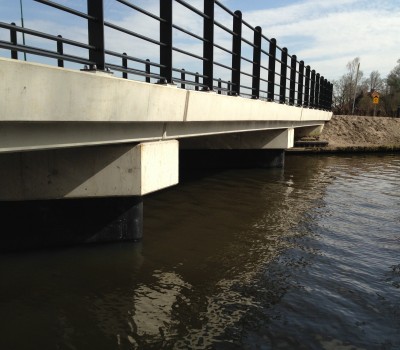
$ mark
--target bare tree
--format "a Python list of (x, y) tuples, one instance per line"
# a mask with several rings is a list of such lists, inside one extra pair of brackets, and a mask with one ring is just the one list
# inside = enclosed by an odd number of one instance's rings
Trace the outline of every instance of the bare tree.
[(363, 75), (362, 71), (358, 70), (358, 66), (360, 62), (360, 58), (356, 57), (351, 61), (347, 63), (346, 67), (348, 71), (338, 80), (334, 82), (334, 94), (333, 109), (336, 114), (350, 114), (352, 110), (353, 101), (355, 94), (356, 97), (362, 93), (362, 88), (361, 79)]
[(400, 59), (396, 62), (398, 63), (392, 70), (389, 74), (386, 80), (386, 89), (383, 101), (386, 114), (390, 116), (395, 116), (398, 108), (400, 108)]
[(370, 73), (369, 79), (368, 83), (370, 92), (376, 91), (380, 91), (383, 89), (384, 85), (383, 80), (380, 75), (380, 73), (376, 70)]
[(395, 93), (400, 92), (400, 59), (396, 62), (398, 63), (389, 74), (387, 78), (387, 84), (390, 88), (390, 93)]

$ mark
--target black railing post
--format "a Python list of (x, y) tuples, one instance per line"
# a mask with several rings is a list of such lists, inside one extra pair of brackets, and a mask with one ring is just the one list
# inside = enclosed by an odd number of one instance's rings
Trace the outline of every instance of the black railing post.
[(288, 52), (287, 48), (283, 47), (281, 54), (281, 67), (280, 86), (279, 103), (283, 104), (287, 101), (285, 101), (286, 95), (286, 90), (287, 70), (287, 62)]
[[(57, 53), (61, 55), (63, 55), (63, 42), (61, 40), (57, 40)], [(58, 67), (64, 67), (64, 63), (63, 59), (59, 58), (61, 59), (58, 59)], [(60, 38), (62, 38), (62, 36), (60, 35), (57, 36)]]
[(146, 63), (145, 67), (146, 71), (146, 76), (145, 81), (148, 83), (150, 83), (151, 79), (150, 76), (151, 72), (151, 68), (150, 61), (149, 59), (146, 59)]
[(325, 95), (324, 97), (325, 91), (324, 92), (325, 87), (324, 82), (324, 78), (322, 75), (320, 78), (320, 83), (319, 100), (319, 107), (320, 109), (324, 109), (325, 99)]
[(196, 72), (195, 77), (195, 90), (198, 91), (199, 89), (199, 84), (198, 86), (199, 82), (199, 74), (200, 73)]
[(241, 54), (242, 32), (242, 15), (241, 11), (235, 11), (233, 19), (233, 31), (234, 33), (232, 43), (232, 86), (233, 95), (240, 95), (241, 59)]
[(304, 61), (300, 61), (299, 66), (299, 74), (298, 85), (297, 102), (297, 106), (302, 106), (303, 100), (303, 91), (304, 73)]
[(326, 106), (329, 112), (332, 108), (333, 96), (333, 84), (331, 84), (328, 80), (328, 91), (327, 102)]
[(325, 86), (326, 85), (325, 91), (326, 95), (325, 100), (326, 100), (325, 107), (326, 110), (330, 110), (330, 103), (331, 105), (330, 98), (330, 94), (331, 90), (330, 86), (330, 82), (326, 80)]
[(165, 83), (169, 83), (172, 84), (172, 6), (173, 0), (160, 0), (159, 7), (160, 5), (160, 16), (162, 20), (160, 23), (160, 39), (161, 43), (160, 50), (160, 63), (162, 66), (160, 69), (160, 75), (165, 79)]
[[(17, 45), (17, 31), (14, 29), (10, 29), (10, 41), (13, 45)], [(11, 50), (11, 58), (13, 59), (17, 59), (18, 61), (18, 51), (16, 50)], [(16, 25), (13, 21), (11, 24), (12, 26), (16, 26)]]
[(261, 27), (257, 26), (254, 32), (254, 41), (253, 56), (252, 87), (252, 99), (259, 99), (260, 93), (260, 85), (261, 63), (261, 53), (262, 35), (262, 31)]
[(221, 94), (222, 84), (220, 77), (218, 80), (218, 94)]
[[(128, 61), (126, 57), (123, 57), (122, 60), (122, 65), (124, 69), (127, 69), (128, 67)], [(126, 71), (122, 73), (122, 75), (123, 79), (127, 79), (128, 78), (128, 74)], [(127, 56), (127, 55), (124, 51), (123, 56)]]
[(312, 70), (311, 73), (311, 81), (310, 98), (310, 107), (315, 107), (315, 70)]
[(309, 107), (310, 105), (310, 67), (308, 64), (306, 67), (305, 84), (304, 106)]
[(203, 58), (204, 56), (203, 67), (204, 85), (206, 85), (206, 89), (213, 90), (213, 82), (214, 51), (214, 0), (204, 0), (204, 12), (205, 16), (203, 24), (204, 28), (203, 29), (204, 38), (203, 47)]
[(87, 0), (88, 15), (95, 18), (92, 20), (88, 19), (88, 35), (89, 45), (94, 46), (94, 49), (89, 49), (89, 60), (94, 61), (97, 67), (91, 67), (91, 69), (105, 70), (105, 50), (104, 43), (105, 45), (104, 36), (104, 15), (103, 0)]
[(294, 105), (295, 94), (296, 74), (297, 61), (297, 57), (296, 55), (292, 55), (291, 60), (290, 80), (289, 102), (290, 105)]
[(276, 40), (277, 39), (273, 38), (270, 40), (269, 55), (268, 76), (268, 92), (267, 97), (268, 101), (274, 101), (275, 92), (275, 76), (276, 54)]
[(181, 72), (181, 88), (184, 89), (186, 88), (186, 83), (185, 85), (186, 78), (185, 69), (182, 69)]
[(326, 78), (325, 80), (324, 78), (324, 109), (327, 110), (329, 109), (329, 91), (329, 83)]
[(227, 90), (227, 95), (231, 95), (231, 91), (232, 91), (231, 87), (231, 83), (229, 80), (227, 84), (227, 88), (228, 92)]
[(332, 110), (333, 94), (333, 84), (332, 84), (328, 81), (327, 91), (326, 102), (326, 107), (328, 110), (328, 111)]
[(320, 106), (320, 75), (318, 72), (315, 77), (315, 97), (314, 104), (316, 108), (319, 108)]

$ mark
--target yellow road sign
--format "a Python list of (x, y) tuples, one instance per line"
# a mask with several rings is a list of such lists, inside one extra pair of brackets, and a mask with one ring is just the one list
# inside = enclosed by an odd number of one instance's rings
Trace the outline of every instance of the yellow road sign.
[(378, 104), (379, 102), (379, 96), (374, 96), (373, 99), (373, 104)]

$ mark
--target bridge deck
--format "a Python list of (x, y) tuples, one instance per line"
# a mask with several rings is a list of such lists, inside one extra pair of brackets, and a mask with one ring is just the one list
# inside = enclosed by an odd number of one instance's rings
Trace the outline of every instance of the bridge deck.
[(0, 127), (0, 152), (70, 147), (77, 146), (173, 139), (188, 137), (262, 130), (296, 128), (323, 124), (332, 117), (332, 113), (327, 111), (286, 105), (258, 100), (222, 95), (214, 93), (180, 89), (175, 86), (151, 84), (118, 78), (108, 74), (90, 73), (47, 66), (38, 64), (0, 58)]

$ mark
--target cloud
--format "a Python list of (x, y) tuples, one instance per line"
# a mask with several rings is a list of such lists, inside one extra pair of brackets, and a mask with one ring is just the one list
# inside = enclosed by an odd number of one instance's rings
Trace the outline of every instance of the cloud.
[(323, 1), (310, 0), (296, 3), (288, 6), (272, 9), (245, 12), (243, 15), (264, 28), (264, 33), (268, 36), (277, 38), (279, 45), (288, 47), (290, 53), (295, 54), (331, 80), (344, 74), (346, 63), (358, 55), (361, 59), (361, 68), (368, 72), (378, 69), (384, 76), (392, 69), (396, 62), (400, 43), (400, 27), (397, 22), (400, 14), (398, 7), (393, 6), (394, 2), (384, 1), (377, 3), (361, 0), (352, 0)]

